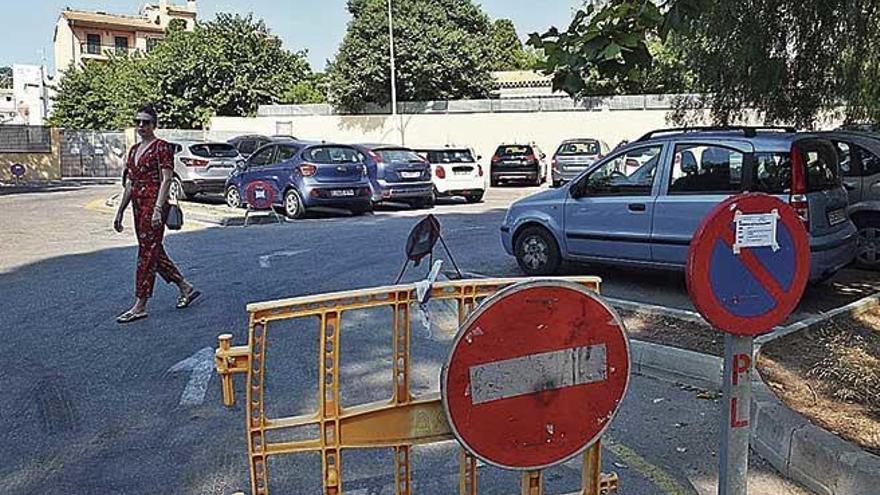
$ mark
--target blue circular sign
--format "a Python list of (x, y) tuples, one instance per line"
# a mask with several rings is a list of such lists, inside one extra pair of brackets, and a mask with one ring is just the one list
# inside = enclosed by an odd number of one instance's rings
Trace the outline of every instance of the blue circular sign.
[(690, 247), (687, 269), (688, 291), (695, 306), (708, 322), (722, 330), (736, 335), (751, 336), (759, 335), (784, 322), (800, 301), (809, 278), (810, 266), (809, 238), (800, 217), (788, 204), (771, 195), (751, 193), (730, 198), (720, 204), (710, 213), (696, 233)]
[(13, 176), (17, 178), (20, 178), (24, 176), (26, 172), (26, 169), (24, 165), (19, 163), (16, 163), (10, 166), (10, 171)]

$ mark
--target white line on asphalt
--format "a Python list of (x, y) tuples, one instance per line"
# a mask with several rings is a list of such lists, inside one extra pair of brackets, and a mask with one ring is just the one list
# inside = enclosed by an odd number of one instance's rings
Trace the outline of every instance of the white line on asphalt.
[(202, 404), (204, 400), (210, 380), (213, 375), (214, 367), (214, 349), (210, 347), (205, 347), (192, 355), (169, 368), (168, 373), (191, 372), (190, 378), (181, 396), (179, 404), (182, 406), (196, 406)]
[(261, 268), (267, 269), (271, 267), (271, 258), (287, 257), (291, 257), (306, 253), (311, 250), (296, 250), (294, 251), (280, 251), (268, 254), (269, 255), (263, 255), (258, 258), (259, 264)]

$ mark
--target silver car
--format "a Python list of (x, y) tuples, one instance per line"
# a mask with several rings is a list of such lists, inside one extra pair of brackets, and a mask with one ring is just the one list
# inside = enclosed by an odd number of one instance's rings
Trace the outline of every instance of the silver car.
[(609, 153), (609, 146), (603, 141), (596, 139), (571, 139), (562, 142), (551, 160), (552, 176), (552, 187), (559, 187), (575, 178), (588, 167)]
[(858, 230), (859, 238), (856, 262), (861, 267), (880, 271), (880, 134), (855, 131), (840, 130), (816, 133), (834, 144), (839, 156), (844, 185), (847, 190), (849, 202), (847, 212)]
[(221, 142), (176, 141), (171, 144), (175, 147), (174, 168), (174, 181), (171, 186), (170, 195), (172, 199), (184, 200), (199, 194), (210, 193), (223, 194), (226, 180), (238, 164), (243, 163), (244, 159), (233, 145)]

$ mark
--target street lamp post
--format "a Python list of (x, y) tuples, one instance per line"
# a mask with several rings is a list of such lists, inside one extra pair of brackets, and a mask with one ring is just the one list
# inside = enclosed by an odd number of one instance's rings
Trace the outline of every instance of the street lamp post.
[(394, 43), (393, 16), (392, 11), (392, 0), (388, 0), (388, 16), (389, 36), (390, 58), (391, 86), (391, 104), (392, 118), (398, 125), (401, 138), (401, 145), (405, 144), (402, 123), (402, 119), (398, 119), (397, 104), (396, 71), (396, 67)]

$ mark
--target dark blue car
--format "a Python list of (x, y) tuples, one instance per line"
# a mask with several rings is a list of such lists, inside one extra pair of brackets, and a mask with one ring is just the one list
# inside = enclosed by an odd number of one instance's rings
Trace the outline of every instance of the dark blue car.
[(431, 173), (431, 165), (427, 160), (409, 148), (392, 145), (363, 144), (354, 146), (364, 154), (364, 162), (367, 168), (372, 194), (372, 202), (377, 203), (386, 201), (405, 202), (416, 208), (430, 208), (434, 206), (435, 197)]
[(234, 170), (228, 179), (225, 190), (227, 204), (232, 207), (241, 207), (247, 204), (247, 185), (253, 182), (261, 181), (272, 185), (278, 193), (275, 202), (276, 206), (282, 206), (286, 215), (291, 218), (302, 218), (310, 207), (331, 207), (348, 209), (357, 216), (372, 210), (371, 190), (362, 153), (350, 146), (344, 145), (298, 141), (287, 139), (277, 139), (254, 152), (244, 164)]

